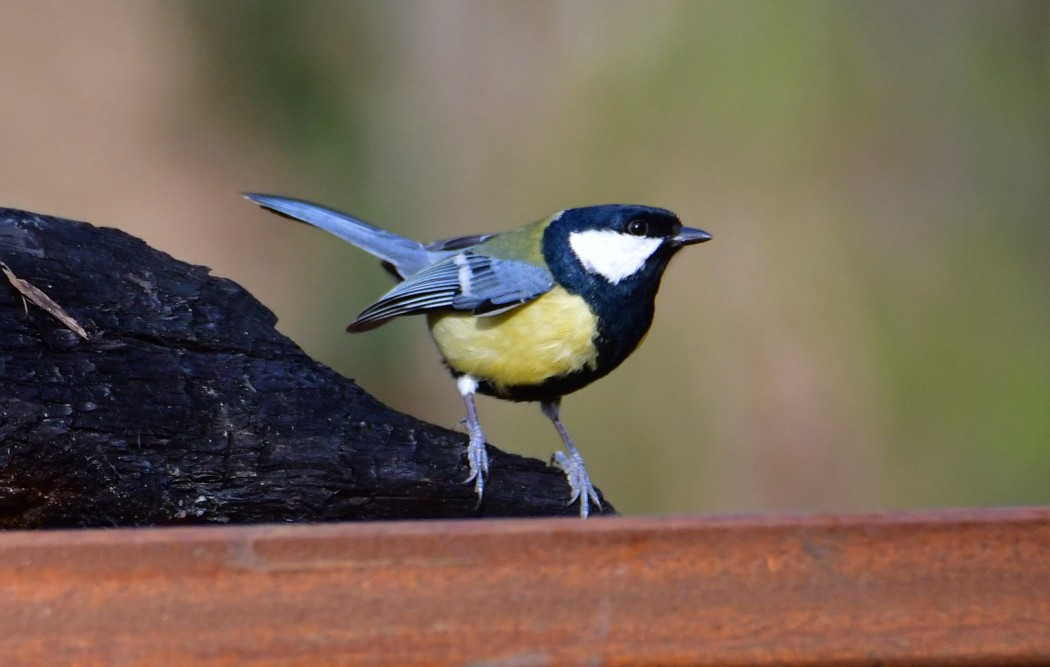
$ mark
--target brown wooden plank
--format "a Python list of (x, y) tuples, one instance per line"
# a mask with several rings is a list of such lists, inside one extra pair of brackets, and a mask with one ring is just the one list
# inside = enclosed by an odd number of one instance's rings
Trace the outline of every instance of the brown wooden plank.
[(1050, 662), (1050, 508), (883, 515), (731, 518), (628, 518), (582, 521), (571, 519), (20, 532), (0, 533), (0, 657), (9, 665), (283, 665), (460, 664), (505, 665), (592, 664), (920, 664), (955, 662), (996, 664)]

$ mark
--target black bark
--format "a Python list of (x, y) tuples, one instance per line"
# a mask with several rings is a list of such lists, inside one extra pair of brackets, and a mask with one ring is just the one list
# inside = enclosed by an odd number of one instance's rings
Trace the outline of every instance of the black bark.
[(577, 514), (561, 471), (538, 461), (489, 449), (492, 466), (484, 500), (478, 508), (472, 484), (466, 484), (465, 436), (388, 409), (352, 382), (306, 356), (298, 346), (274, 329), (276, 317), (235, 282), (209, 275), (207, 268), (181, 262), (120, 231), (11, 209), (0, 209), (0, 259), (15, 277), (43, 291), (88, 332), (86, 340), (23, 294), (11, 276), (0, 275), (0, 527), (13, 528), (473, 517)]

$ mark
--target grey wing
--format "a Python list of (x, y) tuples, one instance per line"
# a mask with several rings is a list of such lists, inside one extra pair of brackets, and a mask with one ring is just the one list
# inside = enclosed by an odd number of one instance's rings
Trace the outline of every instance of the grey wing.
[(469, 311), (476, 315), (491, 315), (508, 310), (532, 300), (552, 289), (554, 285), (553, 277), (547, 269), (530, 263), (492, 258), (468, 250), (444, 259), (408, 278), (366, 309), (347, 327), (348, 332), (364, 331), (378, 326), (395, 317), (422, 313), (438, 309)]

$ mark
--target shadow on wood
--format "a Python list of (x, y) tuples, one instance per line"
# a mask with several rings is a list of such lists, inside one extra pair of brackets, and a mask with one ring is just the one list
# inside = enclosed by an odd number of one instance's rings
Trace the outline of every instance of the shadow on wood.
[[(0, 527), (18, 528), (155, 525), (159, 524), (501, 516), (576, 515), (563, 474), (539, 461), (491, 450), (492, 470), (483, 504), (477, 509), (472, 485), (466, 484), (465, 436), (388, 409), (347, 379), (311, 359), (274, 328), (276, 317), (234, 282), (209, 275), (207, 268), (185, 264), (120, 231), (9, 209), (0, 209), (0, 258), (14, 275), (0, 278)], [(27, 297), (17, 280), (41, 290), (87, 331), (86, 340)]]

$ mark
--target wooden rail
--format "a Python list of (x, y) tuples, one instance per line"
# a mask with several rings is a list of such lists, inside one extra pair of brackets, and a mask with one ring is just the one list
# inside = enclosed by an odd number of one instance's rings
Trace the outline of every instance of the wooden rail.
[(1050, 508), (883, 515), (731, 518), (656, 518), (564, 519), (132, 529), (0, 533), (0, 663), (7, 665), (273, 665), (471, 664), (475, 665), (810, 664), (1050, 664)]

